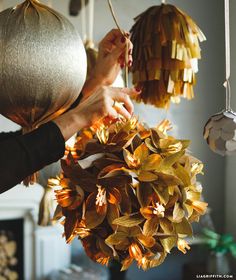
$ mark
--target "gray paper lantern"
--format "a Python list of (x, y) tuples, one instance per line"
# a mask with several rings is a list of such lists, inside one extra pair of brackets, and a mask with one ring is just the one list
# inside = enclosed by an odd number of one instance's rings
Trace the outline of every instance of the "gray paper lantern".
[(230, 155), (236, 155), (236, 116), (235, 112), (226, 110), (217, 114), (212, 116), (208, 121), (205, 126), (204, 131), (204, 137), (206, 140), (211, 150), (218, 154), (223, 155), (221, 156)]
[(77, 32), (71, 23), (63, 16), (57, 12), (35, 0), (27, 0), (13, 8), (10, 8), (0, 13), (0, 113), (23, 127), (25, 131), (33, 129), (39, 125), (53, 119), (69, 108), (72, 103), (76, 100), (80, 93), (86, 77), (86, 56), (83, 44)]

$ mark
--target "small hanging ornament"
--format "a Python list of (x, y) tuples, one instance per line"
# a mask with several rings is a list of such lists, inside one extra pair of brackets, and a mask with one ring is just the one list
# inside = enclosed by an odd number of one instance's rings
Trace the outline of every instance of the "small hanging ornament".
[(133, 77), (133, 84), (142, 90), (141, 94), (137, 96), (136, 101), (154, 105), (161, 108), (168, 108), (171, 101), (175, 103), (180, 103), (180, 97), (191, 99), (194, 97), (193, 86), (196, 82), (195, 74), (198, 70), (198, 61), (201, 57), (201, 52), (199, 42), (206, 40), (205, 36), (195, 22), (186, 14), (175, 6), (166, 3), (162, 0), (162, 5), (151, 7), (135, 18), (136, 22), (131, 30), (131, 39), (134, 45), (133, 56), (133, 65), (132, 69)]
[(226, 80), (224, 84), (226, 91), (226, 107), (223, 111), (216, 114), (211, 117), (206, 124), (204, 128), (204, 136), (209, 146), (212, 151), (223, 156), (228, 155), (236, 155), (236, 114), (231, 108), (230, 102), (231, 96), (231, 91), (229, 79), (230, 77), (230, 32), (229, 9), (229, 0), (225, 0), (225, 31), (226, 65)]
[[(82, 34), (84, 42), (84, 44), (87, 56), (87, 79), (89, 79), (94, 68), (96, 64), (98, 56), (98, 51), (96, 47), (93, 39), (94, 31), (94, 0), (88, 0), (87, 2), (88, 8), (88, 18), (86, 15), (86, 2), (87, 1), (83, 0), (81, 1), (82, 5), (81, 13), (82, 25)], [(86, 20), (87, 21), (89, 22), (87, 24)]]
[(94, 0), (71, 0), (70, 3), (70, 15), (75, 16), (77, 16), (80, 12), (81, 16), (81, 27), (82, 39), (84, 44), (87, 57), (87, 79), (89, 79), (97, 61), (98, 53), (98, 51), (96, 47), (93, 39), (94, 27)]
[(77, 16), (80, 12), (82, 8), (82, 2), (85, 1), (86, 6), (87, 5), (89, 0), (74, 0), (70, 0), (69, 8), (69, 12), (71, 16)]

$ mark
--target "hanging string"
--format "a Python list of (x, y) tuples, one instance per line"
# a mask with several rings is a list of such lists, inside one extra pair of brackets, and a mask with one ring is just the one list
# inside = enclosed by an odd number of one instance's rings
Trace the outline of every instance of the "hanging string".
[(86, 13), (85, 6), (86, 8), (85, 0), (81, 0), (81, 19), (82, 23), (81, 21), (82, 33), (82, 38), (85, 43), (87, 39), (86, 26)]
[(89, 21), (88, 30), (89, 28), (88, 33), (88, 39), (90, 42), (91, 45), (93, 41), (94, 29), (94, 0), (89, 0), (88, 6), (89, 12)]
[(226, 110), (229, 111), (231, 110), (231, 106), (230, 102), (231, 97), (231, 93), (230, 80), (229, 82), (230, 76), (230, 35), (230, 24), (229, 5), (229, 0), (225, 0), (225, 51), (226, 69), (226, 80), (224, 84), (224, 86), (226, 89)]
[[(122, 30), (118, 22), (118, 20), (116, 16), (112, 5), (111, 0), (108, 0), (108, 4), (113, 18), (116, 25), (119, 30), (126, 40), (127, 38), (127, 36), (124, 30)], [(128, 66), (129, 56), (129, 52), (128, 45), (126, 45), (125, 58), (125, 86), (127, 87), (129, 86), (128, 75)]]

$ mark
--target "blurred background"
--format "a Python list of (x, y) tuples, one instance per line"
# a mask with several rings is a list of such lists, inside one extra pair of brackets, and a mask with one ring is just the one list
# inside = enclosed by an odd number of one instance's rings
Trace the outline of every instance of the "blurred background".
[[(204, 198), (209, 203), (210, 215), (204, 223), (213, 224), (216, 231), (222, 233), (229, 233), (236, 237), (236, 207), (235, 203), (236, 191), (236, 175), (235, 171), (236, 157), (222, 157), (211, 152), (203, 138), (203, 128), (206, 122), (211, 115), (222, 110), (225, 105), (225, 92), (223, 85), (225, 78), (224, 11), (224, 1), (206, 0), (169, 0), (168, 3), (176, 5), (190, 15), (197, 23), (207, 37), (207, 41), (202, 43), (202, 59), (199, 64), (199, 72), (197, 76), (197, 84), (195, 88), (195, 99), (189, 102), (184, 100), (178, 105), (172, 104), (169, 111), (162, 110), (149, 106), (135, 104), (135, 111), (139, 118), (151, 125), (155, 125), (164, 118), (168, 118), (173, 124), (173, 134), (177, 137), (191, 140), (191, 150), (194, 155), (203, 161), (205, 165), (204, 174), (199, 179), (204, 189)], [(19, 265), (23, 279), (29, 280), (38, 279), (72, 279), (70, 266), (71, 262), (76, 265), (72, 270), (79, 274), (86, 267), (88, 275), (77, 279), (106, 279), (107, 271), (91, 264), (84, 255), (79, 241), (75, 241), (71, 246), (67, 245), (61, 237), (61, 230), (59, 226), (45, 228), (37, 226), (37, 211), (40, 200), (43, 194), (43, 189), (38, 184), (28, 189), (19, 186), (0, 196), (0, 237), (3, 230), (13, 230), (17, 228), (17, 236), (22, 235), (21, 245), (22, 249), (17, 256), (22, 261)], [(159, 267), (143, 273), (134, 266), (128, 271), (127, 279), (145, 279), (150, 280), (158, 279), (167, 280), (193, 279), (187, 277), (191, 271), (204, 272), (205, 266), (209, 258), (210, 253), (198, 237), (201, 230), (201, 225), (195, 227), (196, 237), (192, 241), (192, 249), (186, 256), (174, 249), (164, 263)], [(122, 28), (129, 30), (133, 24), (133, 18), (150, 6), (159, 4), (160, 0), (113, 0), (113, 5)], [(94, 40), (97, 44), (109, 30), (115, 27), (106, 0), (95, 0)], [(231, 69), (232, 103), (234, 110), (236, 107), (236, 1), (230, 1), (231, 25)], [(68, 17), (81, 34), (81, 14), (75, 17), (69, 16), (69, 0), (42, 1), (51, 4), (53, 8)], [(13, 131), (19, 128), (16, 125), (0, 116), (0, 131)], [(12, 6), (20, 2), (15, 0), (2, 1), (2, 9)], [(235, 262), (229, 258), (230, 268), (229, 273), (236, 272)], [(14, 220), (18, 220), (17, 226), (10, 223)], [(89, 273), (97, 276), (90, 278)], [(60, 269), (65, 269), (58, 275)]]

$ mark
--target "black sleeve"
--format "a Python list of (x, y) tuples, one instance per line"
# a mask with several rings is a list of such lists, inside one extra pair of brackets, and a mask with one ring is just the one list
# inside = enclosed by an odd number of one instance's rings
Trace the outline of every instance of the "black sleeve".
[(15, 136), (19, 135), (19, 137), (22, 133), (22, 132), (20, 129), (19, 131), (13, 132), (1, 132), (0, 135), (0, 142), (5, 140), (13, 136)]
[(0, 193), (8, 190), (20, 182), (29, 175), (41, 169), (46, 165), (53, 163), (63, 157), (65, 149), (65, 142), (60, 130), (54, 122), (50, 122), (41, 126), (37, 129), (25, 135), (20, 135), (20, 132), (10, 133), (1, 133), (0, 136)]

